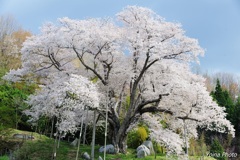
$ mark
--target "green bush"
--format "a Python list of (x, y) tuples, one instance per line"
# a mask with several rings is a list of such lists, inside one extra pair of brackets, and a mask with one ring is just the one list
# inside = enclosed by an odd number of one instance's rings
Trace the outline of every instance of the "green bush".
[(139, 126), (138, 128), (134, 130), (129, 132), (127, 142), (128, 147), (132, 148), (136, 148), (144, 142), (148, 137), (148, 128), (147, 130), (146, 126)]
[(26, 124), (27, 118), (26, 116), (22, 114), (22, 111), (28, 108), (28, 106), (25, 102), (25, 100), (27, 100), (28, 95), (34, 92), (35, 86), (33, 85), (29, 85), (22, 83), (15, 83), (15, 84), (2, 81), (0, 76), (0, 123), (6, 127), (11, 128), (15, 128), (20, 126), (28, 128), (29, 127), (27, 123)]
[(152, 140), (153, 144), (154, 150), (156, 153), (157, 154), (163, 156), (161, 155), (166, 155), (166, 148), (163, 146), (162, 146), (154, 140)]

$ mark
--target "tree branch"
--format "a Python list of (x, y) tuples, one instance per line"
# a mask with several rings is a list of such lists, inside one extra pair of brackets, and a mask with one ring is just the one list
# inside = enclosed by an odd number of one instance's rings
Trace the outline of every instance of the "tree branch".
[(37, 72), (42, 71), (42, 70), (51, 68), (53, 65), (52, 63), (51, 65), (47, 67), (43, 67), (39, 69), (35, 70), (35, 72)]
[(186, 116), (182, 116), (184, 117), (176, 117), (176, 118), (184, 120), (192, 120), (198, 122), (200, 121), (197, 119)]
[(154, 103), (157, 103), (158, 104), (161, 100), (163, 96), (167, 96), (170, 94), (168, 93), (164, 94), (160, 94), (158, 98), (150, 100), (144, 101), (140, 104), (138, 106), (136, 110), (135, 111), (135, 112), (139, 112), (140, 111), (141, 113), (141, 109), (142, 110), (144, 106)]
[(94, 58), (95, 60), (98, 55), (99, 54), (100, 54), (102, 50), (108, 43), (106, 41), (99, 49), (97, 53), (95, 54)]
[(178, 53), (176, 53), (169, 55), (164, 56), (163, 59), (171, 59), (175, 58), (180, 55), (187, 52), (190, 52), (190, 50), (188, 51), (182, 51)]
[(173, 112), (169, 110), (157, 108), (156, 106), (150, 106), (152, 107), (147, 107), (143, 108), (140, 110), (139, 111), (140, 115), (141, 115), (148, 112), (149, 113), (160, 112), (167, 113), (171, 115), (173, 115)]
[(55, 67), (57, 69), (60, 71), (64, 70), (59, 68), (61, 67), (61, 66), (59, 62), (55, 59), (54, 54), (55, 53), (50, 53), (50, 49), (48, 47), (48, 56), (52, 63)]
[(124, 81), (122, 88), (122, 89), (119, 95), (120, 95), (119, 98), (119, 103), (117, 107), (118, 107), (117, 109), (118, 117), (120, 114), (120, 110), (122, 105), (122, 101), (124, 93), (124, 91), (127, 81)]
[(101, 80), (104, 85), (108, 84), (106, 82), (102, 77), (97, 71), (86, 64), (83, 60), (76, 48), (73, 46), (73, 49), (75, 53), (76, 53), (78, 58), (85, 68), (90, 70)]

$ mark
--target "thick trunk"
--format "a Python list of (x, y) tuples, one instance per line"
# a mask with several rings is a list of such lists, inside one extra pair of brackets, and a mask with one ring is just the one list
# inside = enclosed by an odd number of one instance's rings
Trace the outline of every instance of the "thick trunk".
[(113, 144), (115, 148), (116, 153), (126, 153), (127, 145), (126, 141), (127, 139), (127, 134), (123, 134), (117, 133), (117, 135), (113, 136), (112, 141)]
[(131, 123), (131, 119), (130, 116), (126, 116), (124, 120), (120, 126), (114, 126), (113, 130), (112, 141), (113, 144), (115, 148), (117, 154), (118, 153), (126, 153), (127, 145), (127, 141), (126, 143), (127, 137), (127, 130), (129, 127)]
[(118, 144), (119, 148), (119, 152), (122, 153), (126, 153), (127, 151), (127, 134), (120, 136), (119, 139)]

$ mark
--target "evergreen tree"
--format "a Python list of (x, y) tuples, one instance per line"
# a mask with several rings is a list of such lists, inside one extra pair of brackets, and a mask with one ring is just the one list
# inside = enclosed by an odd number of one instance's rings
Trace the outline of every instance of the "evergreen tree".
[(231, 118), (230, 120), (233, 125), (234, 125), (236, 137), (239, 137), (240, 133), (240, 97), (238, 97), (237, 101), (232, 110), (231, 111)]
[(227, 158), (227, 157), (223, 155), (224, 150), (222, 146), (218, 140), (219, 139), (215, 138), (214, 141), (211, 146), (210, 153), (211, 153), (210, 155), (218, 160), (226, 160)]
[(215, 89), (215, 91), (212, 91), (211, 94), (214, 100), (217, 101), (218, 105), (220, 106), (224, 106), (225, 103), (223, 102), (225, 101), (224, 98), (225, 100), (222, 88), (220, 84), (219, 78), (218, 80), (217, 78), (217, 83)]
[(215, 91), (212, 91), (211, 94), (213, 98), (218, 104), (219, 106), (226, 107), (227, 110), (231, 108), (231, 106), (232, 108), (234, 104), (232, 98), (230, 96), (229, 92), (227, 90), (223, 90), (222, 85), (221, 87), (219, 79), (217, 79), (217, 83), (215, 89)]
[[(227, 115), (226, 118), (233, 124), (235, 129), (236, 129), (236, 118), (238, 117), (236, 114), (236, 108), (234, 104), (234, 102), (230, 95), (228, 91), (223, 89), (220, 83), (219, 79), (217, 79), (217, 83), (214, 91), (211, 92), (211, 94), (213, 98), (217, 103), (218, 105), (226, 108), (225, 113), (226, 111)], [(214, 136), (218, 141), (218, 143), (222, 144), (227, 151), (230, 142), (231, 145), (231, 140), (233, 139), (229, 139), (229, 136), (225, 134), (218, 134), (211, 131), (209, 131), (205, 138), (211, 140), (211, 145), (215, 145), (213, 144), (217, 142), (212, 141)], [(238, 134), (236, 130), (236, 135)]]
[(227, 90), (223, 90), (222, 85), (221, 87), (219, 79), (217, 79), (217, 83), (215, 89), (215, 91), (212, 91), (211, 94), (213, 98), (218, 104), (218, 105), (226, 108), (227, 117), (225, 117), (233, 123), (234, 119), (235, 109), (234, 103), (228, 91)]

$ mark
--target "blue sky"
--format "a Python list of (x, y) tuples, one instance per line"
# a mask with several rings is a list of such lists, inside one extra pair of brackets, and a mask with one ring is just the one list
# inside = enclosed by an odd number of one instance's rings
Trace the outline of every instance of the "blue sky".
[(98, 17), (113, 17), (127, 5), (136, 5), (150, 8), (168, 21), (181, 23), (188, 36), (199, 40), (201, 47), (205, 49), (206, 53), (204, 57), (200, 59), (201, 64), (201, 68), (203, 72), (207, 71), (211, 73), (219, 71), (240, 74), (240, 0), (121, 0), (117, 1), (111, 0), (0, 0), (0, 15), (9, 14), (13, 15), (23, 28), (36, 34), (39, 32), (39, 28), (44, 23), (50, 21), (55, 22), (57, 18), (66, 17), (77, 19), (93, 18)]

